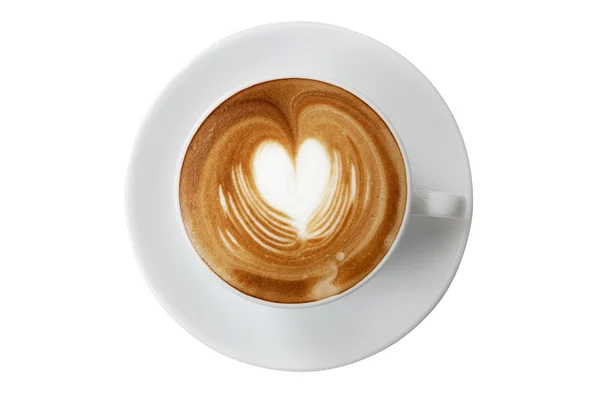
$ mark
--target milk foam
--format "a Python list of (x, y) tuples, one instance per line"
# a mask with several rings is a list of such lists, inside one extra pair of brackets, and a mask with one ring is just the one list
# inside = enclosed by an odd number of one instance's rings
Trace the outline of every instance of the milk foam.
[[(292, 218), (291, 224), (305, 237), (311, 237), (306, 230), (309, 219), (319, 205), (324, 199), (325, 190), (331, 181), (331, 161), (327, 151), (320, 142), (314, 139), (307, 139), (302, 144), (296, 156), (292, 156), (277, 142), (269, 141), (262, 143), (257, 149), (254, 155), (253, 166), (253, 179), (262, 198), (270, 205), (286, 214)], [(338, 182), (331, 182), (332, 186)]]
[(407, 186), (404, 165), (398, 145), (388, 127), (370, 107), (349, 92), (326, 83), (303, 79), (284, 79), (262, 83), (242, 91), (222, 103), (204, 121), (189, 145), (183, 164), (180, 181), (180, 205), (187, 234), (200, 257), (215, 273), (232, 286), (249, 295), (274, 302), (291, 303), (314, 301), (341, 293), (367, 276), (386, 254), (399, 230), (405, 210)]

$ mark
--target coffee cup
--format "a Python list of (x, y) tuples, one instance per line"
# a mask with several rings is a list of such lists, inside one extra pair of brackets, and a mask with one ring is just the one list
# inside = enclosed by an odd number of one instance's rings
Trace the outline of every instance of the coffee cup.
[(327, 78), (280, 77), (251, 83), (227, 95), (214, 105), (191, 134), (181, 158), (177, 191), (183, 225), (192, 246), (217, 281), (229, 290), (250, 301), (269, 306), (295, 308), (318, 306), (346, 296), (367, 283), (384, 265), (401, 240), (411, 214), (440, 218), (462, 218), (465, 212), (465, 199), (461, 196), (439, 192), (413, 190), (408, 158), (401, 140), (402, 136), (369, 99), (353, 90)]

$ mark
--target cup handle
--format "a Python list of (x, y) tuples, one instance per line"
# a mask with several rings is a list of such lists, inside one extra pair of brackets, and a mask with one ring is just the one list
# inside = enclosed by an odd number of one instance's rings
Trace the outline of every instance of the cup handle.
[(459, 219), (464, 217), (466, 209), (466, 201), (464, 197), (447, 193), (427, 191), (416, 190), (412, 192), (412, 200), (411, 213), (413, 214), (433, 217)]

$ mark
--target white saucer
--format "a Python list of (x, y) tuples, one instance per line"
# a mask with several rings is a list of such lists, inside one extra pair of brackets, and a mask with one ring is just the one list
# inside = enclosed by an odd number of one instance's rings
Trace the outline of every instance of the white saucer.
[[(132, 243), (146, 280), (159, 301), (178, 323), (199, 340), (222, 354), (253, 365), (282, 370), (316, 370), (336, 367), (368, 357), (398, 341), (424, 319), (440, 300), (454, 277), (465, 248), (471, 220), (472, 190), (468, 159), (460, 133), (448, 108), (433, 86), (415, 67), (391, 49), (369, 38), (341, 28), (313, 23), (285, 23), (264, 26), (241, 32), (214, 45), (199, 56), (176, 77), (160, 95), (142, 124), (131, 159), (126, 190), (126, 206)], [(176, 190), (180, 161), (190, 137), (203, 119), (219, 102), (242, 88), (261, 81), (286, 77), (301, 77), (325, 80), (351, 89), (376, 106), (394, 126), (406, 149), (412, 171), (413, 189), (441, 191), (465, 196), (467, 203), (466, 218), (458, 220), (410, 216), (403, 239), (382, 269), (366, 285), (337, 301), (306, 309), (273, 308), (247, 301), (227, 290), (210, 276), (211, 272), (193, 250), (182, 226)]]

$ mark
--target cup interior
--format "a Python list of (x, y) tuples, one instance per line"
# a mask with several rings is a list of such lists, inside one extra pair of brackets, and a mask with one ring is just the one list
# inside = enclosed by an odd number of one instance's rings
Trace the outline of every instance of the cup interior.
[[(401, 154), (405, 173), (406, 185), (406, 199), (401, 223), (393, 241), (384, 256), (369, 274), (349, 288), (337, 294), (317, 300), (298, 303), (286, 303), (270, 301), (249, 295), (229, 284), (207, 265), (205, 261), (198, 255), (203, 266), (211, 271), (211, 276), (222, 286), (231, 292), (244, 299), (261, 305), (280, 308), (302, 308), (313, 307), (327, 304), (347, 296), (367, 283), (384, 265), (396, 248), (406, 228), (410, 212), (412, 183), (410, 170), (405, 149), (396, 130), (382, 111), (365, 96), (348, 86), (334, 80), (321, 77), (293, 76), (278, 76), (249, 83), (231, 92), (225, 94), (204, 113), (190, 132), (189, 136), (182, 149), (178, 166), (178, 175), (176, 181), (179, 185), (181, 178), (181, 173), (184, 159), (191, 141), (202, 124), (210, 114), (226, 100), (250, 87), (275, 80), (288, 79), (305, 79), (323, 82), (345, 90), (358, 98), (373, 110), (387, 126), (397, 144)], [(175, 195), (179, 201), (179, 187), (175, 187)], [(185, 230), (182, 218), (179, 225)], [(190, 237), (186, 234), (186, 236), (192, 246)]]

